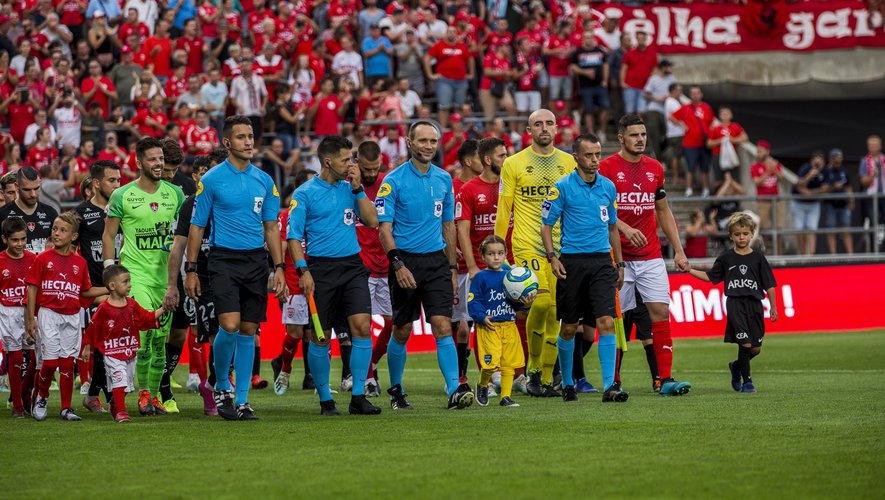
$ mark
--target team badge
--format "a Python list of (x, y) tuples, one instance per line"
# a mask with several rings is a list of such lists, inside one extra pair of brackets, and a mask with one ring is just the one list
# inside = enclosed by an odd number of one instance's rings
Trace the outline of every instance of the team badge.
[(625, 174), (622, 172), (618, 172), (617, 175), (617, 179), (620, 183), (621, 182), (625, 181)]
[(9, 269), (3, 269), (2, 274), (3, 277), (5, 278), (9, 278), (10, 274), (10, 273)]
[(54, 266), (52, 262), (51, 261), (47, 263), (47, 269), (49, 270), (53, 269)]
[(740, 272), (745, 275), (746, 274), (748, 269), (746, 265), (740, 265), (739, 268)]
[(343, 221), (345, 225), (350, 226), (354, 224), (355, 222), (356, 217), (353, 209), (345, 209), (344, 212), (344, 216)]
[(434, 216), (438, 218), (442, 216), (443, 210), (443, 201), (439, 200), (435, 201), (434, 202)]
[(600, 211), (600, 220), (603, 222), (608, 222), (610, 217), (609, 216), (608, 206), (604, 205), (600, 205), (599, 207)]
[(27, 222), (27, 227), (30, 232), (32, 232), (35, 230), (36, 226), (37, 225), (33, 222)]
[(651, 172), (646, 172), (647, 177), (650, 182), (654, 182), (655, 178), (654, 174)]
[(485, 354), (483, 357), (484, 364), (486, 365), (490, 365), (492, 361), (492, 355), (490, 354)]
[(477, 201), (480, 203), (486, 203), (487, 199), (485, 195), (481, 193), (477, 195)]
[(196, 193), (197, 196), (201, 194), (203, 191), (204, 187), (202, 182), (198, 182), (197, 186)]
[(387, 183), (383, 183), (379, 189), (378, 194), (377, 192), (377, 197), (383, 197), (388, 195), (392, 193), (392, 187)]
[(385, 200), (381, 198), (379, 198), (375, 200), (374, 205), (376, 209), (377, 215), (381, 216), (385, 215), (386, 211), (385, 206)]
[(462, 204), (461, 202), (457, 202), (455, 208), (455, 216), (456, 218), (461, 217), (462, 213)]
[(553, 187), (551, 187), (549, 191), (546, 199), (551, 201), (554, 200), (558, 199), (558, 198), (560, 194), (557, 188)]
[(157, 212), (159, 208), (159, 204), (155, 202), (151, 202), (153, 203), (150, 203), (150, 207), (153, 212)]
[(80, 267), (78, 265), (74, 265), (73, 268), (73, 273), (74, 275), (78, 275), (80, 271)]

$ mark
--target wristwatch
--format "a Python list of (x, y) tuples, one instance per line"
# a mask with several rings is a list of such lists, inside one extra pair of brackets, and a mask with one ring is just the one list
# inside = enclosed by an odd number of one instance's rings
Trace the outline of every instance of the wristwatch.
[(304, 273), (308, 272), (308, 268), (305, 264), (305, 266), (299, 266), (295, 268), (296, 272), (299, 277), (303, 275)]
[(352, 194), (356, 195), (360, 193), (364, 192), (364, 188), (361, 184), (358, 188), (354, 189), (352, 189)]
[(618, 268), (626, 268), (626, 263), (622, 261), (623, 262), (620, 262), (616, 263), (615, 267)]
[(198, 269), (198, 266), (196, 262), (187, 262), (185, 268), (186, 273), (196, 273)]
[(449, 266), (450, 270), (457, 271), (459, 268), (460, 267), (456, 264), (454, 264)]
[(285, 271), (286, 267), (286, 266), (285, 262), (280, 262), (282, 263), (279, 263), (274, 266), (274, 270), (279, 269), (281, 269)]
[(552, 261), (552, 259), (556, 257), (556, 256), (555, 252), (547, 252), (546, 255), (548, 262)]

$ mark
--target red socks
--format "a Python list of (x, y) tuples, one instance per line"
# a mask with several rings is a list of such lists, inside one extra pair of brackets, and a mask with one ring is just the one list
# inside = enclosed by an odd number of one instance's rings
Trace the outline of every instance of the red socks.
[(59, 359), (52, 359), (50, 360), (43, 360), (41, 369), (40, 370), (37, 383), (39, 396), (45, 398), (49, 398), (49, 389), (56, 370), (59, 366)]
[(661, 379), (666, 379), (671, 378), (671, 374), (673, 355), (673, 347), (669, 321), (661, 321), (652, 323), (653, 345), (658, 367), (658, 372)]
[(9, 366), (8, 371), (9, 386), (14, 410), (17, 412), (23, 411), (22, 392), (22, 375), (23, 353), (20, 351), (12, 351), (7, 353)]
[(288, 334), (285, 334), (283, 340), (282, 351), (281, 355), (282, 367), (281, 366), (282, 372), (291, 373), (292, 369), (292, 361), (297, 353), (298, 347), (301, 342), (301, 339), (297, 339)]
[(71, 404), (74, 380), (74, 358), (69, 357), (59, 359), (59, 370), (60, 372), (59, 383), (61, 406), (62, 410), (71, 408)]
[(91, 381), (91, 371), (92, 365), (91, 360), (88, 364), (82, 360), (82, 349), (81, 351), (81, 355), (76, 358), (77, 373), (80, 380), (81, 385), (90, 381)]
[(118, 414), (121, 412), (126, 412), (125, 397), (125, 388), (121, 387), (113, 388), (113, 399), (116, 413)]
[(196, 373), (201, 381), (205, 381), (207, 377), (207, 366), (205, 348), (206, 344), (201, 344), (197, 342), (197, 337), (193, 332), (189, 331), (188, 336), (189, 362), (190, 373)]
[(370, 378), (374, 376), (372, 369), (387, 352), (387, 348), (392, 334), (393, 325), (391, 320), (384, 319), (384, 326), (380, 334), (373, 347), (371, 361), (367, 377)]

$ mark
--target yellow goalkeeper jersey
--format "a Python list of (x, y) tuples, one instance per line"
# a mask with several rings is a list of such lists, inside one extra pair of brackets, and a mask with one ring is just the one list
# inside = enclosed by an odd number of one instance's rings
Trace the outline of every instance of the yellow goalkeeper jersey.
[[(500, 178), (499, 198), (495, 229), (495, 234), (505, 238), (512, 209), (513, 219), (512, 250), (514, 255), (532, 254), (542, 256), (546, 255), (540, 234), (542, 205), (554, 183), (576, 169), (576, 163), (573, 156), (556, 148), (550, 155), (540, 155), (529, 147), (505, 160)], [(554, 246), (557, 251), (560, 245), (560, 231), (558, 222), (553, 231)]]

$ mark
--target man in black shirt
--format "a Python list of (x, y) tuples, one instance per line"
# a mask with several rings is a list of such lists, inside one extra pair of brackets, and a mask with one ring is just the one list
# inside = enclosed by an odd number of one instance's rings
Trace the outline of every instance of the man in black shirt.
[[(18, 217), (23, 219), (26, 224), (28, 239), (26, 249), (34, 253), (39, 253), (44, 250), (51, 235), (52, 223), (58, 215), (57, 211), (47, 204), (38, 201), (41, 189), (41, 180), (37, 171), (32, 167), (24, 166), (16, 174), (17, 195), (16, 200), (0, 208), (0, 222), (11, 217)], [(0, 240), (0, 251), (6, 250), (6, 245)]]
[(599, 111), (599, 132), (604, 133), (608, 118), (609, 103), (607, 86), (609, 77), (609, 67), (606, 52), (597, 45), (592, 31), (585, 31), (582, 37), (582, 45), (573, 53), (570, 68), (571, 72), (577, 76), (583, 104), (583, 123), (585, 131), (591, 133), (596, 133), (596, 127), (594, 127), (594, 112)]
[[(102, 239), (104, 231), (107, 203), (113, 191), (119, 187), (121, 178), (120, 166), (109, 160), (98, 160), (90, 166), (93, 196), (76, 207), (75, 211), (81, 220), (77, 242), (80, 253), (86, 261), (91, 282), (95, 284), (103, 283), (102, 275), (104, 269), (102, 255), (103, 244)], [(107, 402), (112, 403), (112, 393), (107, 389), (106, 374), (103, 355), (97, 346), (93, 346), (92, 359), (92, 375), (88, 390), (83, 402), (84, 407), (93, 413), (106, 413), (98, 397), (100, 392), (104, 392)], [(83, 330), (87, 328), (97, 307), (84, 308)]]

